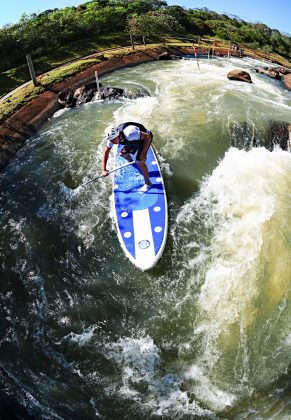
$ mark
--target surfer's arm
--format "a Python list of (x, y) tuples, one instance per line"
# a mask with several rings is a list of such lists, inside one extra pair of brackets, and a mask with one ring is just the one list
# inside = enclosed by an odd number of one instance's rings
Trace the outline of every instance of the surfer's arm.
[(107, 163), (110, 151), (111, 151), (111, 148), (107, 147), (104, 150), (102, 157), (102, 176), (107, 176), (108, 174), (108, 172), (106, 168), (107, 167)]

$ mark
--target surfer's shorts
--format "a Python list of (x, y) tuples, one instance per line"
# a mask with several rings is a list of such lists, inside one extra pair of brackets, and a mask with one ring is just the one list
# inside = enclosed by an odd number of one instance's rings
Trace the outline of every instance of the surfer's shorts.
[[(130, 154), (134, 155), (137, 151), (137, 154), (135, 160), (138, 161), (140, 160), (140, 156), (144, 146), (144, 140), (134, 140), (134, 141), (127, 142), (131, 144), (127, 144), (121, 149), (120, 154), (121, 156), (129, 153)], [(150, 145), (152, 141), (152, 137), (151, 140)]]

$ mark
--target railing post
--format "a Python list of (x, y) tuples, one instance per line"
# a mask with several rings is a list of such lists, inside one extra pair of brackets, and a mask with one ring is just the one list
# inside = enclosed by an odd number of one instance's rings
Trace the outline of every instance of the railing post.
[(98, 73), (99, 72), (95, 71), (95, 76), (97, 88), (98, 94), (98, 98), (101, 99), (101, 95), (99, 82)]
[(26, 57), (27, 62), (31, 78), (32, 81), (35, 87), (38, 86), (38, 81), (37, 81), (33, 65), (31, 57), (31, 54), (27, 54)]

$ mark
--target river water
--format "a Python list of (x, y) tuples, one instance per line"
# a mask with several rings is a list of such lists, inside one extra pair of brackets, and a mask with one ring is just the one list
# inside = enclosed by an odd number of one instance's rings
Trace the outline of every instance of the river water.
[[(0, 216), (1, 310), (0, 369), (1, 388), (10, 396), (10, 410), (25, 408), (26, 416), (47, 419), (197, 419), (291, 419), (290, 379), (291, 353), (290, 300), (291, 256), (291, 154), (278, 148), (271, 152), (263, 147), (268, 121), (291, 121), (291, 96), (278, 82), (252, 72), (257, 61), (233, 59), (200, 60), (200, 71), (194, 60), (155, 62), (114, 72), (102, 79), (103, 84), (147, 92), (147, 97), (113, 102), (97, 102), (57, 113), (42, 129), (38, 136), (30, 140), (1, 175)], [(73, 192), (67, 186), (80, 184), (99, 174), (104, 140), (101, 135), (108, 123), (136, 120), (152, 130), (167, 190), (169, 209), (169, 233), (164, 254), (154, 269), (141, 273), (127, 260), (119, 245), (113, 221), (111, 179), (101, 179)], [(253, 84), (228, 81), (227, 71), (241, 67), (251, 73)]]

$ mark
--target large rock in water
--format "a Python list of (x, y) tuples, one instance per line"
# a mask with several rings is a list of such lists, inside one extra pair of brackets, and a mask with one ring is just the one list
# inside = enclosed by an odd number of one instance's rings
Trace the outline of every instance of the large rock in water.
[(287, 89), (291, 90), (291, 73), (284, 76), (284, 83), (287, 88)]
[(255, 71), (260, 74), (264, 74), (276, 80), (281, 80), (281, 76), (280, 71), (279, 69), (272, 67), (268, 67), (270, 68), (263, 68), (265, 69), (260, 68), (256, 68)]
[(258, 131), (255, 126), (255, 124), (251, 121), (232, 121), (228, 126), (228, 131), (230, 139), (231, 145), (239, 149), (249, 150), (253, 147), (259, 146), (259, 135)]
[(272, 151), (274, 149), (275, 145), (279, 145), (283, 150), (287, 150), (290, 148), (291, 130), (291, 124), (290, 126), (287, 122), (277, 121), (270, 121), (267, 127), (266, 145), (266, 149), (267, 148)]
[(233, 122), (229, 125), (228, 129), (231, 145), (237, 148), (248, 150), (254, 147), (264, 147), (271, 151), (273, 151), (276, 146), (279, 146), (282, 150), (291, 151), (291, 123), (280, 121), (270, 121), (266, 122), (265, 126), (258, 129), (252, 121)]
[(245, 71), (241, 70), (232, 70), (227, 74), (227, 78), (231, 80), (240, 81), (250, 83), (252, 83), (251, 77), (249, 73)]
[(171, 56), (169, 52), (165, 52), (161, 53), (158, 57), (158, 60), (171, 60)]
[(145, 92), (133, 92), (127, 91), (123, 89), (114, 87), (109, 87), (103, 86), (100, 82), (100, 95), (98, 94), (96, 83), (94, 82), (82, 86), (74, 90), (67, 88), (58, 93), (58, 102), (65, 107), (72, 107), (86, 103), (91, 101), (95, 99), (103, 99), (112, 100), (122, 98), (122, 97), (133, 98), (141, 96), (145, 96)]

